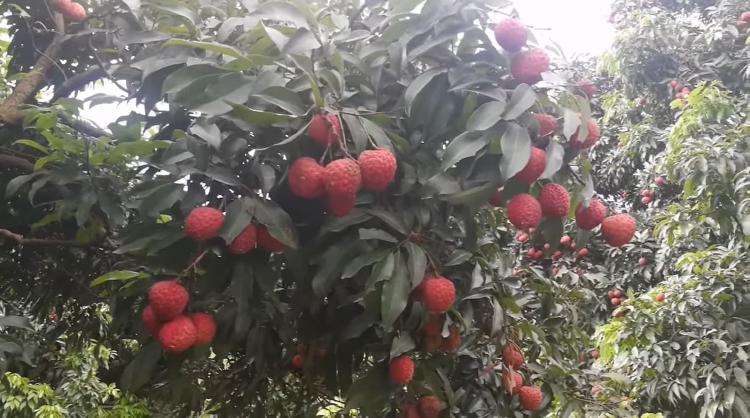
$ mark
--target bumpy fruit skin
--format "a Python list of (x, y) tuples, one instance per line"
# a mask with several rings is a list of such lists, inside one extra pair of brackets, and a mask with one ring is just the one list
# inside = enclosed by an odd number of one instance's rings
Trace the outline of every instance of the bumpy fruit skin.
[(516, 370), (521, 368), (525, 362), (525, 359), (523, 354), (515, 343), (510, 343), (505, 345), (502, 352), (502, 356), (504, 364), (509, 367)]
[(212, 343), (216, 333), (216, 323), (212, 315), (204, 313), (195, 313), (189, 316), (196, 329), (196, 337), (194, 345), (207, 345)]
[(577, 256), (578, 258), (582, 258), (587, 256), (589, 255), (589, 251), (587, 248), (583, 248), (578, 251)]
[(492, 195), (489, 200), (489, 204), (494, 207), (501, 207), (503, 206), (502, 197), (502, 192), (499, 190), (495, 192)]
[(154, 311), (150, 305), (143, 310), (142, 315), (142, 320), (146, 328), (149, 332), (152, 337), (157, 337), (161, 326), (161, 322)]
[(160, 281), (151, 286), (149, 293), (149, 299), (150, 305), (159, 320), (164, 321), (168, 321), (181, 315), (187, 305), (189, 298), (188, 291), (180, 284), (172, 280), (167, 281)]
[(507, 212), (509, 220), (516, 228), (522, 229), (533, 228), (538, 226), (541, 220), (542, 214), (542, 209), (539, 201), (529, 194), (517, 194), (507, 203)]
[(547, 114), (534, 114), (533, 116), (536, 121), (539, 125), (539, 137), (544, 137), (548, 136), (552, 134), (557, 130), (558, 124), (557, 120), (554, 116)]
[(568, 191), (561, 185), (554, 183), (550, 183), (543, 186), (539, 194), (538, 200), (541, 206), (543, 215), (549, 218), (562, 218), (566, 217), (570, 208), (570, 197)]
[(407, 407), (406, 408), (402, 414), (402, 418), (422, 418), (420, 415), (418, 408), (416, 405), (411, 405)]
[(513, 59), (511, 65), (511, 73), (515, 79), (522, 83), (533, 85), (542, 80), (541, 74), (549, 70), (550, 60), (549, 56), (542, 50), (538, 49), (534, 49), (517, 54)]
[(750, 22), (750, 11), (745, 11), (747, 12), (743, 12), (740, 16), (740, 18), (739, 20), (746, 22)]
[(238, 235), (235, 238), (228, 247), (229, 252), (234, 255), (241, 255), (249, 252), (257, 246), (257, 229), (255, 225), (251, 224), (244, 228), (242, 232)]
[(440, 315), (429, 314), (422, 328), (422, 334), (426, 337), (438, 337), (441, 335), (443, 327), (443, 317)]
[(666, 182), (666, 180), (661, 176), (655, 178), (654, 182), (657, 186), (661, 186), (665, 184)]
[(513, 370), (505, 368), (502, 374), (502, 379), (503, 385), (507, 393), (514, 395), (518, 393), (520, 389), (523, 385), (523, 378), (521, 374)]
[(580, 128), (579, 130), (578, 128), (570, 138), (570, 142), (571, 146), (575, 149), (581, 150), (586, 149), (591, 147), (600, 139), (601, 133), (598, 125), (594, 119), (589, 119), (587, 123), (587, 129), (588, 133), (585, 141), (580, 142), (578, 137)]
[(524, 24), (520, 20), (511, 18), (500, 22), (495, 26), (494, 30), (495, 38), (499, 45), (508, 51), (514, 52), (519, 50), (526, 45), (528, 38), (528, 30)]
[(197, 335), (197, 331), (193, 322), (189, 317), (181, 315), (164, 324), (159, 331), (159, 341), (164, 350), (171, 353), (177, 353), (185, 351), (193, 346), (196, 340)]
[(576, 223), (578, 227), (584, 230), (590, 230), (596, 228), (605, 219), (607, 208), (599, 199), (593, 198), (588, 207), (584, 206), (583, 202), (579, 203), (576, 210)]
[(356, 197), (355, 193), (350, 195), (342, 195), (332, 196), (328, 197), (327, 201), (327, 205), (328, 211), (332, 216), (340, 218), (345, 216), (349, 214), (354, 209), (356, 202)]
[(641, 257), (640, 259), (639, 257), (638, 263), (640, 266), (644, 266), (648, 264), (648, 260), (645, 258)]
[(71, 0), (49, 0), (48, 3), (51, 8), (56, 11), (62, 13), (64, 13), (70, 8), (71, 4)]
[(323, 146), (332, 146), (337, 144), (342, 135), (342, 130), (341, 123), (337, 115), (331, 114), (322, 115), (317, 113), (312, 119), (308, 130), (308, 134), (313, 141)]
[(576, 83), (577, 88), (589, 99), (593, 97), (596, 91), (596, 87), (591, 80), (583, 79)]
[(634, 235), (636, 228), (636, 222), (634, 218), (627, 214), (617, 214), (604, 219), (602, 223), (602, 234), (606, 242), (610, 245), (616, 247), (620, 247), (628, 243)]
[(659, 293), (658, 295), (657, 293), (656, 300), (658, 302), (662, 302), (666, 299), (666, 295), (663, 293)]
[(195, 240), (200, 241), (208, 240), (218, 236), (224, 221), (224, 214), (218, 209), (207, 207), (198, 207), (191, 211), (185, 221), (185, 231), (186, 235)]
[(619, 298), (613, 298), (609, 301), (614, 305), (617, 306), (621, 304), (621, 299)]
[(87, 14), (85, 8), (81, 4), (77, 3), (71, 3), (67, 8), (64, 14), (66, 19), (71, 22), (81, 22), (85, 21)]
[(325, 168), (316, 161), (309, 157), (303, 157), (294, 161), (288, 172), (288, 182), (292, 193), (299, 197), (308, 199), (317, 198), (323, 196), (325, 192), (324, 179)]
[(597, 350), (592, 350), (590, 354), (593, 359), (598, 359), (600, 355), (599, 351)]
[(394, 180), (397, 168), (397, 162), (395, 156), (389, 150), (383, 149), (376, 150), (368, 150), (364, 151), (359, 155), (358, 160), (361, 173), (363, 187), (367, 190), (375, 192), (383, 192)]
[(275, 238), (270, 234), (265, 226), (259, 225), (257, 228), (257, 242), (258, 246), (264, 249), (269, 252), (274, 253), (278, 253), (282, 252), (286, 250), (286, 246)]
[(392, 359), (389, 366), (389, 375), (392, 382), (398, 385), (404, 385), (412, 380), (415, 368), (413, 360), (409, 357), (403, 354), (402, 356)]
[(525, 410), (533, 412), (538, 410), (541, 406), (543, 399), (543, 395), (542, 391), (538, 388), (533, 386), (523, 386), (518, 391), (521, 407)]
[(456, 290), (453, 282), (446, 278), (441, 276), (425, 278), (423, 290), (423, 302), (428, 311), (432, 313), (443, 313), (448, 311), (455, 301), (456, 294)]
[(418, 403), (418, 407), (421, 418), (438, 418), (440, 414), (442, 407), (441, 402), (439, 398), (433, 395), (428, 395), (420, 398)]
[(291, 359), (292, 366), (298, 369), (302, 369), (304, 364), (304, 358), (301, 354), (297, 354)]
[(347, 158), (331, 161), (325, 168), (324, 178), (325, 190), (329, 196), (346, 196), (355, 195), (360, 188), (362, 183), (361, 171), (356, 161)]
[(522, 184), (530, 185), (538, 179), (544, 171), (547, 163), (546, 154), (543, 150), (532, 146), (529, 159), (525, 167), (513, 177)]

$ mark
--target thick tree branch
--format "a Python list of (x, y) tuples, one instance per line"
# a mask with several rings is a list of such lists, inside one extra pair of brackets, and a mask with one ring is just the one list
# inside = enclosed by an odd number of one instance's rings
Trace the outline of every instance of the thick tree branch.
[(52, 42), (38, 59), (33, 69), (17, 83), (13, 92), (4, 100), (0, 104), (0, 122), (13, 125), (20, 123), (24, 117), (20, 107), (33, 97), (38, 90), (45, 79), (48, 71), (55, 65), (55, 61), (59, 55), (62, 49), (64, 34), (64, 21), (61, 13), (55, 13), (54, 17), (57, 34)]
[(90, 244), (69, 240), (47, 239), (27, 238), (21, 235), (5, 229), (0, 229), (0, 237), (4, 237), (14, 241), (23, 246), (58, 246), (81, 247), (85, 247), (90, 246)]
[(33, 171), (34, 164), (31, 162), (23, 158), (4, 154), (0, 154), (0, 168), (10, 168), (20, 170), (27, 172)]
[(62, 97), (67, 97), (74, 92), (83, 89), (88, 84), (107, 76), (108, 74), (104, 68), (99, 67), (95, 67), (69, 78), (56, 89), (51, 100), (53, 102)]

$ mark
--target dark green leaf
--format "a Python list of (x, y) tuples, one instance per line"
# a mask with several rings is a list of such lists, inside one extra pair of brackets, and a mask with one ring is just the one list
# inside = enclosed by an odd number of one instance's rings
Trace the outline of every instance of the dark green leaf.
[(149, 381), (162, 355), (162, 348), (156, 341), (152, 341), (141, 349), (134, 359), (128, 364), (120, 378), (120, 386), (123, 390), (130, 391), (135, 391)]
[(556, 174), (562, 166), (565, 153), (565, 149), (562, 145), (555, 141), (550, 141), (547, 147), (546, 152), (547, 164), (544, 171), (541, 176), (541, 178), (550, 178)]
[(516, 119), (533, 106), (536, 101), (536, 95), (531, 87), (526, 84), (520, 84), (515, 89), (507, 106), (507, 108), (503, 117), (506, 120), (512, 120)]
[(401, 355), (402, 354), (409, 352), (416, 348), (416, 344), (412, 336), (405, 332), (399, 334), (392, 342), (390, 350), (390, 358), (392, 359)]
[(0, 327), (6, 327), (19, 328), (27, 330), (33, 330), (31, 323), (27, 318), (19, 316), (11, 315), (7, 315), (5, 316), (0, 316)]
[(502, 155), (500, 166), (500, 171), (505, 179), (509, 179), (522, 170), (529, 160), (531, 152), (531, 140), (527, 129), (515, 123), (509, 123), (501, 139)]
[(412, 242), (406, 242), (404, 245), (408, 253), (409, 259), (409, 265), (408, 263), (410, 277), (411, 287), (413, 289), (417, 287), (422, 281), (425, 275), (428, 260), (425, 251), (418, 245)]
[(469, 157), (474, 156), (481, 150), (488, 145), (490, 136), (476, 132), (465, 132), (453, 139), (444, 152), (442, 157), (441, 168), (446, 170), (462, 160)]
[(226, 243), (231, 243), (251, 222), (255, 212), (256, 205), (253, 198), (241, 198), (235, 200), (227, 206), (226, 213), (220, 234)]
[(395, 267), (392, 276), (383, 283), (381, 298), (381, 314), (384, 328), (388, 331), (392, 328), (394, 323), (406, 306), (411, 288), (411, 283), (408, 274), (408, 268), (403, 257), (397, 252)]
[(500, 121), (506, 106), (505, 102), (495, 101), (491, 101), (481, 105), (470, 117), (468, 120), (466, 129), (469, 131), (483, 131), (491, 128)]

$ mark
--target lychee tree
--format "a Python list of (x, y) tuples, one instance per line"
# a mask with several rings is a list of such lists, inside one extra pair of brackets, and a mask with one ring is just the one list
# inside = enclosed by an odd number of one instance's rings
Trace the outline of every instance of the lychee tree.
[[(518, 416), (552, 411), (566, 417), (592, 407), (612, 412), (620, 399), (592, 396), (589, 366), (597, 357), (591, 336), (610, 310), (601, 295), (614, 279), (586, 267), (609, 258), (598, 250), (626, 246), (639, 226), (623, 208), (594, 195), (595, 177), (588, 155), (602, 134), (588, 101), (596, 92), (591, 82), (570, 77), (565, 63), (555, 63), (505, 1), (217, 1), (187, 2), (90, 1), (83, 9), (65, 1), (3, 4), (10, 17), (12, 57), (7, 67), (19, 77), (0, 106), (4, 190), (9, 200), (0, 232), (9, 251), (0, 260), (8, 276), (7, 297), (35, 302), (16, 310), (43, 320), (58, 312), (53, 333), (74, 335), (81, 345), (92, 339), (105, 340), (119, 355), (109, 366), (108, 381), (180, 416), (191, 410), (234, 416), (302, 416), (326, 409), (337, 415), (436, 417)], [(68, 96), (105, 76), (142, 106), (103, 130), (80, 117), (82, 102)], [(85, 315), (92, 305), (108, 301), (107, 316)], [(91, 105), (123, 99), (99, 94), (86, 101)], [(49, 102), (34, 94), (46, 86), (51, 87)]]

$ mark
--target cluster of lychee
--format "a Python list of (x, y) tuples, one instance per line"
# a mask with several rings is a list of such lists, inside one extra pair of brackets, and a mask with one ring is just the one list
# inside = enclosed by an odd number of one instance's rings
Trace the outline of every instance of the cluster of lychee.
[(518, 396), (521, 407), (525, 410), (532, 412), (537, 411), (541, 407), (544, 396), (540, 388), (529, 385), (524, 385), (523, 376), (518, 371), (525, 363), (525, 358), (519, 347), (514, 343), (510, 342), (504, 346), (502, 352), (502, 359), (505, 366), (502, 375), (502, 383), (507, 393)]
[(499, 45), (508, 52), (513, 53), (511, 64), (511, 73), (514, 78), (520, 82), (532, 85), (542, 80), (542, 73), (549, 71), (550, 65), (550, 59), (546, 52), (540, 49), (529, 49), (521, 51), (526, 45), (528, 40), (528, 29), (519, 19), (507, 19), (496, 24), (494, 30), (495, 38)]
[[(347, 216), (353, 209), (356, 202), (356, 194), (361, 188), (373, 192), (384, 192), (394, 180), (397, 168), (396, 158), (391, 151), (384, 149), (364, 150), (356, 160), (347, 157), (334, 160), (323, 166), (310, 157), (302, 157), (293, 162), (288, 173), (288, 181), (291, 192), (296, 196), (307, 199), (326, 198), (329, 213), (336, 217)], [(325, 115), (314, 115), (307, 133), (314, 142), (329, 147), (338, 145), (342, 134), (342, 129), (338, 116), (329, 113)]]
[(443, 337), (443, 332), (445, 319), (442, 314), (428, 313), (427, 317), (421, 329), (422, 339), (422, 350), (426, 353), (432, 353), (437, 351), (444, 352), (454, 352), (458, 350), (462, 342), (459, 328), (455, 326), (449, 327), (449, 332), (447, 337)]
[(48, 5), (54, 10), (62, 14), (65, 20), (71, 22), (82, 22), (87, 18), (87, 13), (83, 5), (79, 3), (73, 2), (70, 0), (49, 0)]
[[(187, 236), (197, 241), (207, 241), (218, 237), (224, 222), (225, 215), (219, 209), (208, 207), (199, 207), (192, 210), (188, 215), (185, 221), (184, 229)], [(234, 255), (241, 255), (249, 252), (258, 246), (269, 252), (283, 252), (287, 247), (271, 235), (266, 227), (262, 225), (248, 224), (232, 241), (228, 247), (228, 251)]]
[(176, 353), (184, 352), (194, 346), (209, 345), (213, 341), (216, 331), (216, 324), (212, 314), (200, 313), (184, 314), (189, 300), (189, 293), (182, 285), (175, 280), (157, 282), (151, 287), (148, 295), (149, 305), (142, 311), (142, 319), (146, 328), (153, 337), (157, 338), (165, 352)]
[(434, 395), (426, 395), (419, 398), (416, 404), (413, 404), (406, 406), (402, 414), (402, 418), (438, 418), (443, 407), (442, 403), (438, 397)]
[[(641, 193), (641, 202), (645, 205), (649, 205), (653, 200), (655, 193), (652, 189), (644, 189)], [(666, 182), (665, 178), (659, 176), (654, 179), (654, 186), (663, 186)]]
[(687, 99), (691, 91), (689, 87), (681, 85), (679, 81), (675, 80), (671, 80), (670, 83), (671, 88), (675, 91), (675, 99), (679, 99), (682, 100)]

